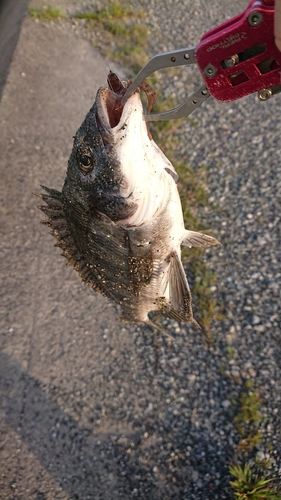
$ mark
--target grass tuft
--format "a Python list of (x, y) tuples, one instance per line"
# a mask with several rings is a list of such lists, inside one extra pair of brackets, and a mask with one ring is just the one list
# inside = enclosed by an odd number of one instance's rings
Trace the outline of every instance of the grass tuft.
[[(118, 19), (122, 19), (126, 16), (130, 16), (133, 15), (133, 11), (132, 7), (127, 5), (123, 2), (119, 0), (110, 0), (107, 5), (99, 9), (92, 11), (85, 11), (81, 13), (78, 13), (75, 17), (79, 19), (93, 19), (99, 21), (104, 21), (113, 18)], [(140, 15), (140, 12), (137, 14)]]
[(28, 9), (29, 15), (33, 18), (40, 20), (38, 21), (48, 22), (52, 20), (57, 18), (62, 17), (60, 11), (61, 10), (50, 8), (52, 7), (47, 7), (43, 8), (34, 9), (36, 8), (30, 8)]
[(246, 387), (241, 393), (238, 402), (238, 411), (234, 418), (234, 423), (239, 433), (244, 437), (246, 436), (248, 427), (256, 427), (261, 422), (262, 416), (260, 411), (262, 402), (259, 392), (257, 390), (253, 390)]
[[(145, 16), (142, 10), (135, 10), (124, 1), (120, 0), (110, 0), (105, 7), (91, 11), (87, 11), (76, 14), (76, 19), (84, 19), (88, 21), (87, 28), (92, 34), (92, 43), (107, 57), (123, 63), (129, 70), (131, 76), (138, 72), (145, 62), (146, 54), (144, 49), (146, 45), (148, 37), (148, 33), (147, 26), (139, 21)], [(98, 31), (102, 35), (100, 38), (96, 36)]]
[(263, 441), (263, 434), (258, 430), (263, 417), (261, 413), (262, 401), (260, 394), (255, 388), (254, 380), (246, 380), (238, 398), (231, 398), (231, 402), (235, 409), (233, 422), (236, 429), (240, 436), (240, 440), (235, 451), (236, 461), (237, 463), (229, 467), (229, 472), (235, 479), (230, 481), (230, 485), (235, 494), (236, 500), (257, 500), (270, 499), (281, 500), (281, 496), (276, 491), (280, 492), (278, 485), (270, 475), (269, 469), (270, 465), (270, 457), (260, 460), (255, 452), (255, 448)]
[(236, 429), (240, 436), (240, 438), (237, 449), (238, 454), (246, 455), (258, 445), (262, 442), (263, 437), (259, 430), (259, 426), (262, 420), (261, 408), (262, 404), (262, 400), (258, 391), (254, 389), (254, 384), (252, 380), (247, 380), (238, 398), (231, 401), (235, 409), (233, 421)]
[(230, 481), (230, 485), (233, 489), (235, 493), (236, 500), (264, 500), (268, 499), (277, 500), (281, 500), (281, 497), (275, 492), (270, 488), (270, 482), (272, 485), (272, 480), (265, 475), (261, 477), (261, 476), (253, 471), (249, 462), (245, 462), (244, 466), (239, 465), (234, 465), (230, 466), (229, 470), (231, 474), (234, 478), (234, 480)]

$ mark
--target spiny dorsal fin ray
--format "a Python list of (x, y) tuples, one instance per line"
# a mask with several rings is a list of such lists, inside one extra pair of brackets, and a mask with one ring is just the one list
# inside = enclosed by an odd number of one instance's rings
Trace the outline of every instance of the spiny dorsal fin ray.
[(51, 235), (59, 241), (54, 245), (59, 247), (63, 250), (61, 255), (67, 259), (67, 265), (73, 266), (85, 283), (93, 289), (102, 294), (106, 295), (101, 283), (99, 281), (94, 270), (90, 267), (84, 258), (76, 247), (74, 240), (69, 230), (63, 207), (63, 197), (62, 193), (56, 190), (41, 186), (48, 194), (34, 194), (48, 204), (44, 206), (38, 206), (39, 209), (48, 216), (47, 220), (41, 222), (41, 224), (51, 227)]
[(52, 197), (51, 195), (40, 193), (41, 194), (35, 193), (33, 193), (33, 195), (41, 199), (48, 204), (48, 206), (52, 207), (54, 209), (59, 209), (63, 207), (62, 202), (60, 199)]
[[(52, 188), (48, 188), (48, 187), (41, 185), (40, 185), (42, 189), (44, 189), (50, 195), (54, 198), (61, 200), (62, 198), (62, 193), (59, 191)], [(43, 196), (45, 195), (40, 195)]]
[[(59, 241), (67, 239), (71, 236), (68, 227), (65, 227), (61, 228), (53, 228), (53, 230), (49, 233), (54, 237)], [(51, 227), (53, 227), (51, 223), (48, 225)], [(44, 222), (45, 221), (40, 222), (43, 224)], [(73, 239), (72, 240), (73, 242)]]
[(49, 206), (44, 205), (36, 207), (38, 208), (49, 217), (61, 217), (64, 215), (63, 212), (62, 207), (53, 206), (49, 205)]
[(216, 239), (215, 238), (205, 234), (193, 231), (187, 230), (185, 230), (184, 236), (182, 241), (182, 245), (184, 246), (193, 247), (207, 247), (215, 245), (220, 245), (220, 242)]
[[(53, 229), (58, 228), (58, 229), (62, 228), (67, 227), (67, 221), (63, 218), (59, 217), (61, 218), (53, 217), (49, 216), (49, 219), (45, 221), (41, 221), (41, 224), (49, 226), (53, 228)], [(39, 206), (38, 208), (40, 208)]]

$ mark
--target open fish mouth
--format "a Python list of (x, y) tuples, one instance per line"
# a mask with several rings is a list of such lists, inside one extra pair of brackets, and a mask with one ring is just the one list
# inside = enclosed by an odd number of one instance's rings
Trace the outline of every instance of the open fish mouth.
[(99, 90), (97, 97), (98, 119), (100, 128), (112, 129), (116, 127), (120, 122), (123, 112), (124, 108), (121, 103), (122, 95), (123, 97), (124, 92), (117, 93), (110, 89), (103, 88)]
[[(147, 96), (148, 102), (148, 113), (156, 101), (156, 95), (153, 89), (146, 83), (142, 84), (126, 102), (124, 106), (120, 103), (126, 91), (130, 84), (130, 81), (126, 80), (121, 80), (117, 74), (110, 71), (107, 81), (108, 83), (108, 88), (103, 88), (99, 89), (96, 100), (97, 104), (97, 121), (102, 137), (104, 140), (108, 139), (108, 132), (114, 129), (120, 130), (125, 124), (133, 109), (143, 114), (143, 110), (140, 95), (140, 89), (144, 90)], [(150, 136), (149, 131), (148, 134)]]

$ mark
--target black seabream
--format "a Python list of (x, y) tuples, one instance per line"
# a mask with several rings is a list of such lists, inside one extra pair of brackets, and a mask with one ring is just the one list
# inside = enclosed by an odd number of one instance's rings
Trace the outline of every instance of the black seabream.
[[(152, 139), (145, 122), (139, 89), (130, 97), (123, 107), (121, 101), (128, 84), (110, 72), (108, 79), (109, 88), (100, 88), (93, 105), (75, 136), (73, 147), (62, 192), (44, 187), (46, 194), (39, 195), (47, 205), (39, 207), (49, 218), (43, 222), (52, 228), (51, 234), (59, 241), (55, 244), (62, 249), (62, 254), (81, 276), (82, 280), (92, 288), (121, 306), (122, 312), (120, 319), (131, 322), (150, 322), (148, 314), (153, 311), (159, 311), (165, 316), (180, 321), (196, 323), (192, 313), (190, 290), (181, 260), (181, 245), (198, 247), (215, 245), (219, 242), (213, 237), (185, 229), (181, 205), (176, 183), (177, 175), (172, 165)], [(150, 105), (154, 94), (147, 92)]]

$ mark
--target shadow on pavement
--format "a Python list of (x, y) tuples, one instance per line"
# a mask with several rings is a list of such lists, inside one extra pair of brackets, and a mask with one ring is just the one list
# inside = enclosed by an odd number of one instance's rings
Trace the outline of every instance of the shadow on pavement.
[[(68, 495), (72, 499), (85, 498), (111, 498), (114, 490), (117, 496), (118, 486), (116, 460), (108, 453), (110, 446), (110, 433), (92, 435), (92, 429), (80, 427), (78, 423), (63, 411), (47, 396), (37, 380), (26, 373), (7, 355), (0, 353), (1, 400), (4, 410), (7, 425), (15, 431), (48, 472)], [(103, 450), (107, 449), (106, 458)]]

